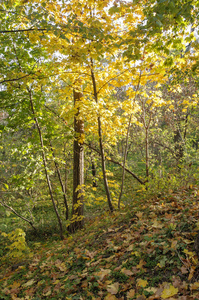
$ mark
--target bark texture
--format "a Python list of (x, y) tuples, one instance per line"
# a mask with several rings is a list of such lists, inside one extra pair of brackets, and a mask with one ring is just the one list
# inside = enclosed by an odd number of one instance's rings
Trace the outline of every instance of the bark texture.
[(83, 217), (84, 211), (84, 149), (83, 144), (84, 126), (84, 122), (81, 118), (80, 111), (80, 105), (82, 93), (74, 90), (74, 104), (77, 109), (76, 114), (74, 118), (74, 124), (75, 136), (73, 150), (73, 201), (72, 216), (71, 223), (69, 227), (69, 232), (74, 232), (78, 229), (83, 228), (84, 224), (84, 215)]

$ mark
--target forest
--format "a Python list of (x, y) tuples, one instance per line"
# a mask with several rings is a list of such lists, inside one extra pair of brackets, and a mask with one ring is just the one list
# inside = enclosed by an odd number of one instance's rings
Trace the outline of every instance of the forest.
[(55, 299), (110, 300), (143, 299), (199, 299), (199, 79), (199, 0), (59, 0), (1, 0), (0, 6), (0, 299), (26, 300)]

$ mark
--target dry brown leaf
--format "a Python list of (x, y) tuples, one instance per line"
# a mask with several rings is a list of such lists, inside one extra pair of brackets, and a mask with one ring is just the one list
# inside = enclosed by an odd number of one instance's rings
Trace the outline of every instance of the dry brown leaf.
[(117, 282), (112, 284), (111, 284), (107, 286), (107, 291), (113, 295), (117, 294), (117, 293), (119, 289), (119, 283)]
[(133, 298), (135, 294), (135, 290), (133, 289), (131, 289), (131, 291), (130, 289), (128, 293), (127, 291), (127, 299)]
[(100, 280), (102, 280), (108, 275), (112, 272), (111, 271), (110, 269), (100, 269), (102, 270), (94, 274), (97, 276), (99, 276)]
[(134, 275), (133, 274), (133, 272), (127, 269), (123, 268), (121, 270), (122, 273), (128, 276)]

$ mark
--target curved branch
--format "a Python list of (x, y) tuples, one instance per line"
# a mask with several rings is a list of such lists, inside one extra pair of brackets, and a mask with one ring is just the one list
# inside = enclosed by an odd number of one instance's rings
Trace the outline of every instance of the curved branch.
[(11, 207), (5, 203), (1, 201), (0, 200), (0, 204), (3, 206), (7, 208), (20, 218), (29, 223), (36, 232), (38, 230), (36, 229), (31, 221), (22, 216)]

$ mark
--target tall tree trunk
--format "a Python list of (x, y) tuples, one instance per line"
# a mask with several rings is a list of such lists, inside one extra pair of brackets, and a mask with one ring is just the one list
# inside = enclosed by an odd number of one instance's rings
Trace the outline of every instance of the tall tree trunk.
[(33, 103), (32, 95), (32, 91), (28, 88), (27, 88), (29, 95), (31, 109), (36, 125), (39, 135), (41, 147), (42, 153), (43, 164), (46, 177), (47, 185), (48, 183), (49, 192), (54, 209), (55, 212), (57, 217), (60, 229), (60, 236), (62, 240), (63, 238), (63, 230), (61, 218), (60, 218), (58, 210), (53, 196), (52, 187), (49, 176), (47, 168), (47, 163), (45, 154), (44, 147), (43, 139), (41, 129), (36, 115)]
[[(125, 146), (124, 153), (123, 165), (122, 180), (120, 193), (118, 201), (118, 207), (120, 210), (120, 205), (123, 192), (124, 181), (125, 177), (125, 166), (127, 158), (128, 152), (128, 145), (130, 130), (131, 123), (132, 117), (132, 113), (129, 118), (129, 120), (127, 130)], [(138, 83), (136, 89), (136, 93), (134, 98), (134, 102), (135, 102), (138, 90), (139, 90), (141, 75), (142, 74), (140, 70), (139, 78), (138, 79)]]
[[(99, 141), (101, 156), (102, 170), (103, 174), (104, 184), (106, 192), (108, 204), (110, 210), (112, 213), (114, 209), (113, 207), (109, 189), (107, 177), (106, 171), (105, 158), (104, 148), (102, 138), (102, 132), (101, 119), (99, 113), (97, 118), (98, 122), (98, 131)], [(96, 84), (95, 77), (93, 69), (93, 62), (91, 58), (91, 76), (93, 85), (94, 97), (94, 98), (97, 104), (98, 102), (98, 96)]]
[(73, 163), (73, 199), (72, 216), (71, 223), (68, 229), (70, 232), (74, 232), (78, 229), (83, 228), (84, 224), (84, 215), (83, 217), (84, 209), (84, 153), (83, 141), (84, 129), (84, 122), (80, 116), (80, 105), (81, 101), (82, 93), (74, 90), (73, 94), (74, 96), (74, 106), (77, 107), (77, 112), (74, 118), (74, 123), (75, 137), (73, 149), (73, 156), (74, 154)]

